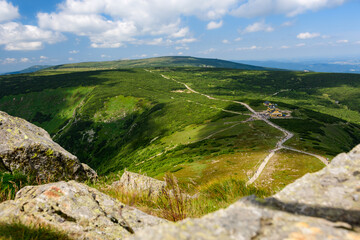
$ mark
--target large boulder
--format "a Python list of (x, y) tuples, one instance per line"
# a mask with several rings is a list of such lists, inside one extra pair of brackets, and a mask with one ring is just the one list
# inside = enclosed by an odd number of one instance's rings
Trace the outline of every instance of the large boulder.
[(0, 204), (0, 222), (6, 222), (19, 221), (25, 224), (33, 222), (50, 225), (57, 229), (61, 230), (68, 233), (75, 239), (121, 239), (133, 233), (146, 226), (153, 226), (167, 221), (162, 219), (148, 215), (136, 209), (128, 207), (95, 189), (89, 187), (84, 184), (73, 181), (66, 182), (62, 181), (60, 182), (37, 186), (27, 186), (20, 190), (16, 195), (15, 200), (7, 201)]
[(166, 185), (166, 181), (161, 181), (147, 176), (136, 173), (125, 171), (119, 181), (114, 182), (111, 187), (117, 188), (121, 188), (125, 191), (130, 192), (135, 191), (144, 193), (150, 195), (157, 195), (162, 192)]
[(186, 219), (180, 222), (162, 224), (156, 227), (148, 227), (127, 238), (133, 240), (147, 239), (160, 240), (170, 239), (179, 240), (237, 239), (247, 240), (254, 239), (293, 239), (306, 239), (323, 240), (327, 239), (354, 240), (360, 239), (360, 206), (359, 202), (360, 186), (360, 144), (347, 154), (340, 154), (324, 169), (316, 173), (308, 174), (287, 187), (273, 197), (263, 200), (258, 200), (254, 197), (245, 197), (229, 207), (207, 215), (198, 219)]
[(73, 179), (81, 181), (96, 178), (96, 172), (87, 166), (81, 164), (77, 157), (68, 152), (52, 140), (50, 136), (45, 130), (34, 125), (21, 118), (13, 117), (4, 112), (0, 112), (0, 170), (12, 171), (19, 171), (37, 176), (40, 180), (56, 180)]

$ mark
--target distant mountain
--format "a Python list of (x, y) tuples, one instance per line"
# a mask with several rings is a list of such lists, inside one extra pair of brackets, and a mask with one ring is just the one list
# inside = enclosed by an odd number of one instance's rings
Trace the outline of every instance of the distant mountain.
[(250, 64), (272, 68), (277, 68), (293, 70), (302, 71), (309, 70), (307, 71), (322, 72), (345, 73), (360, 73), (360, 62), (340, 62), (340, 61), (328, 63), (323, 63), (301, 62), (289, 62), (267, 61), (244, 61), (240, 60), (235, 62), (239, 62), (243, 63)]
[(43, 69), (51, 67), (51, 65), (35, 65), (30, 67), (19, 71), (4, 73), (1, 75), (7, 75), (18, 74), (31, 73), (42, 70)]
[(223, 60), (217, 59), (199, 58), (187, 56), (168, 56), (166, 57), (160, 57), (143, 59), (133, 60), (103, 61), (105, 62), (87, 62), (81, 63), (67, 64), (55, 66), (49, 69), (72, 69), (76, 68), (99, 69), (107, 69), (130, 68), (158, 67), (196, 67), (219, 68), (244, 69), (245, 70), (280, 70), (278, 69), (273, 69), (239, 63)]

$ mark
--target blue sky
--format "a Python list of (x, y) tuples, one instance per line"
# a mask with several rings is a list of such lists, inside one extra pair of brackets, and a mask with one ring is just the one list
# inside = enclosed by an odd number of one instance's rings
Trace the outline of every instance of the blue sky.
[(74, 62), (115, 60), (174, 55), (180, 55), (238, 60), (281, 60), (316, 59), (360, 59), (360, 0), (179, 0), (17, 0), (0, 0), (0, 72), (18, 70), (32, 65), (43, 64), (51, 65)]

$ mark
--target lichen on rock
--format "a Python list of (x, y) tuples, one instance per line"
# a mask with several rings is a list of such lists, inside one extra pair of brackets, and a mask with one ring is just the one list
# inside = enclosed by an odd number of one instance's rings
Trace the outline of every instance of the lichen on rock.
[(128, 207), (116, 200), (102, 193), (95, 189), (74, 181), (64, 182), (65, 181), (37, 186), (26, 186), (17, 193), (15, 200), (7, 201), (0, 204), (0, 222), (6, 222), (19, 221), (23, 223), (35, 222), (42, 224), (49, 224), (55, 228), (66, 232), (76, 239), (122, 239), (126, 236), (128, 236), (146, 226), (153, 226), (167, 221), (147, 214), (146, 214), (134, 208)]
[(52, 140), (50, 136), (45, 130), (34, 125), (21, 118), (13, 117), (4, 112), (0, 111), (0, 169), (11, 172), (20, 171), (26, 174), (33, 174), (41, 180), (51, 180), (55, 181), (59, 180), (72, 179), (82, 181), (90, 179), (93, 180), (96, 178), (96, 173), (88, 168), (86, 171), (80, 162), (77, 157), (68, 152)]

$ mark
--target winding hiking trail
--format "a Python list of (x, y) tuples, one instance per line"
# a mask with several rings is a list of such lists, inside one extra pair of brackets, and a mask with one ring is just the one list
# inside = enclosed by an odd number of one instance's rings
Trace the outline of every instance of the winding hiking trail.
[[(281, 138), (277, 143), (275, 148), (270, 151), (270, 152), (261, 163), (257, 170), (256, 170), (254, 174), (248, 181), (245, 185), (249, 185), (255, 182), (261, 174), (264, 169), (269, 161), (275, 154), (278, 150), (285, 149), (301, 153), (312, 156), (317, 158), (321, 161), (326, 165), (328, 165), (327, 159), (321, 156), (311, 153), (299, 150), (289, 147), (282, 145), (294, 136), (294, 134), (287, 130), (279, 126), (262, 116), (247, 104), (239, 101), (229, 100), (216, 98), (194, 90), (185, 83), (176, 80), (162, 74), (160, 74), (163, 78), (174, 81), (185, 86), (187, 89), (193, 93), (199, 94), (208, 98), (209, 99), (219, 101), (230, 102), (242, 105), (248, 109), (251, 112), (254, 119), (258, 119), (262, 121), (284, 133), (284, 137)], [(213, 134), (203, 139), (207, 139), (211, 137), (217, 133), (213, 133)], [(229, 128), (235, 127), (234, 125)], [(224, 131), (228, 129), (227, 127)], [(148, 70), (146, 71), (153, 72)], [(218, 131), (222, 132), (223, 130)], [(235, 124), (237, 125), (241, 123)]]

